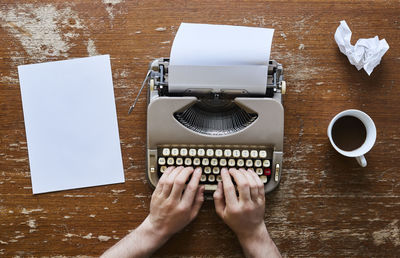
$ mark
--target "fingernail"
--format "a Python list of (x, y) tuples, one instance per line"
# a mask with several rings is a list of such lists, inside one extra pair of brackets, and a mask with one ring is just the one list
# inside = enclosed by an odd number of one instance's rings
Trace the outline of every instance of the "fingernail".
[(195, 169), (195, 173), (199, 173), (200, 172), (201, 174), (201, 169), (202, 168), (198, 167)]

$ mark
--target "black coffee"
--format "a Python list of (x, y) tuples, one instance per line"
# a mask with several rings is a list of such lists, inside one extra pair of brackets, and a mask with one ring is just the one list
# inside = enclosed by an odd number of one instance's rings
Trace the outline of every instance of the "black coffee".
[(353, 116), (343, 116), (337, 120), (334, 124), (332, 128), (332, 138), (337, 147), (345, 151), (350, 151), (354, 150), (358, 148), (365, 142), (366, 136), (366, 129), (363, 123), (357, 118)]

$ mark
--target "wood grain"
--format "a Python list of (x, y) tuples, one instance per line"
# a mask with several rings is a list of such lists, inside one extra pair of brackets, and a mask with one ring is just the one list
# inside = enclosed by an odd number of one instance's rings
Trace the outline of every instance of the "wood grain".
[[(391, 257), (400, 256), (400, 104), (400, 50), (400, 28), (399, 1), (173, 1), (84, 0), (70, 1), (4, 1), (0, 3), (0, 236), (0, 256), (97, 256), (141, 223), (149, 211), (151, 189), (145, 178), (146, 94), (142, 95), (134, 113), (128, 116), (127, 111), (138, 91), (150, 61), (154, 58), (168, 56), (174, 36), (181, 22), (242, 25), (275, 28), (271, 57), (283, 64), (288, 88), (284, 101), (285, 113), (284, 167), (280, 188), (267, 196), (265, 220), (270, 233), (283, 255), (291, 257)], [(32, 196), (27, 148), (17, 69), (17, 65), (110, 53), (126, 181), (127, 183), (38, 195)], [(215, 213), (212, 202), (207, 202), (194, 222), (171, 240), (154, 255), (165, 257), (188, 256), (211, 256), (242, 257), (242, 251), (234, 235)], [(368, 168), (359, 168), (355, 160), (342, 157), (332, 149), (326, 136), (326, 128), (331, 118), (337, 113), (348, 108), (360, 109), (368, 113), (375, 121), (378, 132), (376, 146), (367, 154)], [(378, 36), (386, 39), (391, 47), (370, 77), (363, 71), (357, 71), (339, 51), (333, 37), (339, 21), (345, 19), (353, 32), (353, 45), (358, 38)]]

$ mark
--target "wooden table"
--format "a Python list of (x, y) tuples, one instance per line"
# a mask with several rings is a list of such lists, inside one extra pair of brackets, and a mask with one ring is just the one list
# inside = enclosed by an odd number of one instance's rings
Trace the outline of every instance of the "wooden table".
[[(284, 256), (344, 256), (389, 257), (400, 256), (400, 104), (400, 50), (400, 30), (399, 1), (354, 1), (350, 4), (345, 1), (270, 1), (146, 1), (110, 0), (48, 1), (1, 1), (0, 6), (0, 245), (0, 256), (10, 256), (99, 255), (142, 222), (147, 214), (152, 191), (145, 177), (146, 111), (146, 94), (142, 94), (133, 114), (128, 116), (127, 111), (137, 93), (147, 70), (148, 64), (153, 58), (169, 56), (170, 48), (180, 22), (226, 24), (275, 28), (271, 57), (283, 64), (288, 88), (284, 101), (285, 113), (284, 168), (280, 188), (268, 195), (265, 219), (269, 232)], [(32, 195), (27, 148), (17, 69), (17, 65), (110, 53), (126, 182), (121, 184), (38, 195)], [(216, 216), (212, 201), (205, 203), (197, 219), (157, 252), (155, 256), (212, 256), (241, 257), (242, 251), (233, 233)], [(376, 145), (367, 155), (368, 168), (360, 168), (354, 159), (342, 157), (330, 146), (326, 134), (326, 129), (331, 118), (337, 113), (347, 108), (357, 108), (366, 112), (374, 119), (378, 131)], [(333, 37), (340, 20), (346, 20), (353, 32), (352, 44), (359, 38), (378, 36), (386, 39), (391, 47), (371, 76), (355, 68), (339, 50)]]

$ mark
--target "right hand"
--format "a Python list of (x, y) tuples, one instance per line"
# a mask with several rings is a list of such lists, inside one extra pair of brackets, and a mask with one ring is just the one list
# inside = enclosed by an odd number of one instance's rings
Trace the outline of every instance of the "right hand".
[[(279, 251), (269, 235), (264, 222), (265, 202), (265, 197), (264, 186), (260, 179), (252, 170), (236, 169), (231, 168), (229, 171), (225, 168), (221, 170), (222, 182), (218, 182), (218, 187), (214, 194), (215, 209), (217, 213), (223, 220), (236, 234), (242, 247), (244, 252), (247, 257), (281, 257)], [(239, 194), (237, 197), (235, 187), (231, 179), (231, 175), (236, 183)]]
[[(222, 184), (220, 181), (217, 189), (214, 193), (214, 199), (216, 212), (230, 228), (235, 232), (239, 239), (251, 236), (265, 228), (264, 220), (265, 204), (265, 198), (264, 185), (256, 174), (256, 173), (251, 170), (237, 169), (232, 168), (228, 171), (225, 167), (221, 172), (222, 178)], [(239, 197), (237, 197), (234, 184), (231, 179), (231, 175), (234, 178), (239, 192)]]

